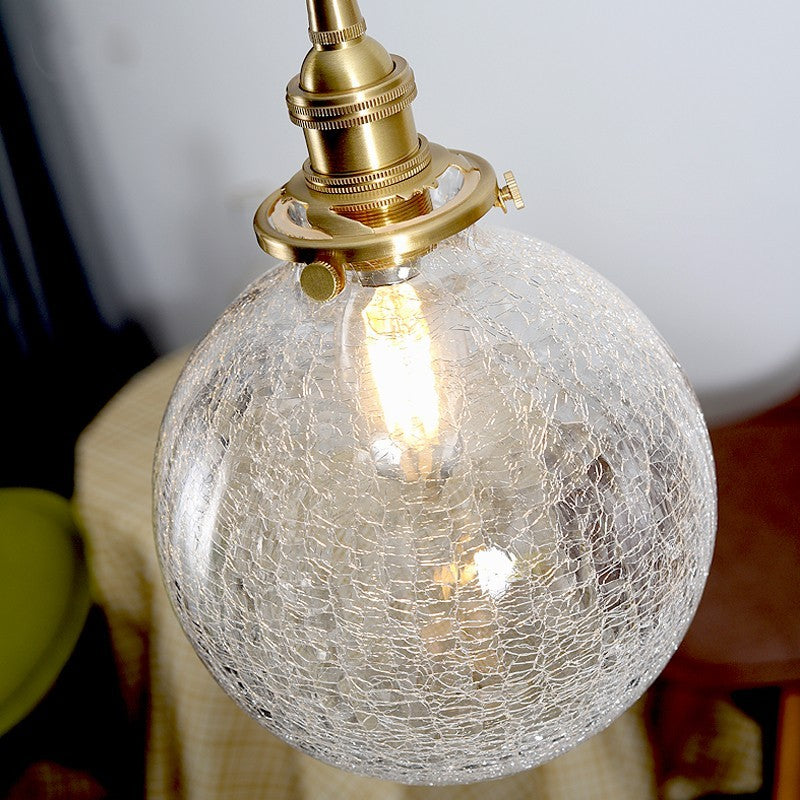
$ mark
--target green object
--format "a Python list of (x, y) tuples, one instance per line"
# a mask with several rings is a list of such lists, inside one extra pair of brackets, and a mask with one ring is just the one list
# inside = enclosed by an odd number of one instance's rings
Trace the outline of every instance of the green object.
[(88, 577), (81, 539), (67, 500), (45, 490), (0, 488), (0, 735), (4, 734), (27, 715), (52, 686), (72, 652), (83, 628), (90, 604)]

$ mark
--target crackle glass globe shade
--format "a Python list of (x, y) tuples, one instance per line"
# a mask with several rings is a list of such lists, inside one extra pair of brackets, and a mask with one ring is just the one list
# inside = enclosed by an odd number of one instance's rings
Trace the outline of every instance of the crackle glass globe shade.
[(603, 278), (561, 250), (518, 233), (474, 225), (408, 265), (374, 272), (349, 273), (343, 293), (325, 304), (307, 298), (299, 284), (300, 266), (282, 263), (257, 280), (229, 307), (189, 358), (166, 412), (156, 459), (155, 508), (158, 548), (169, 594), (186, 633), (215, 679), (252, 717), (292, 746), (343, 769), (410, 784), (460, 783), (500, 777), (547, 761), (607, 726), (641, 695), (677, 648), (699, 601), (712, 553), (716, 511), (712, 457), (707, 432), (695, 396), (671, 351), (641, 312)]

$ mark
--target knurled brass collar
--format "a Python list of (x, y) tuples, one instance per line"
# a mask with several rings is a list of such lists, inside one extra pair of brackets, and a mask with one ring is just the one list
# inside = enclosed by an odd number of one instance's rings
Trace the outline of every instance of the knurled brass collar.
[(418, 149), (413, 156), (389, 167), (360, 174), (350, 174), (341, 176), (320, 174), (313, 170), (309, 159), (303, 165), (303, 171), (309, 188), (320, 193), (338, 195), (351, 194), (355, 192), (374, 192), (403, 182), (417, 175), (431, 164), (431, 154), (428, 140), (420, 135)]
[(311, 42), (316, 45), (327, 46), (340, 44), (357, 39), (366, 33), (367, 27), (363, 18), (358, 22), (343, 29), (318, 31), (310, 28), (308, 30), (309, 37)]
[(318, 46), (333, 45), (346, 41), (364, 34), (366, 27), (357, 0), (307, 0), (307, 6), (309, 25), (309, 35), (313, 43)]
[(287, 88), (287, 104), (291, 121), (302, 128), (325, 130), (343, 129), (378, 121), (403, 110), (411, 104), (417, 95), (417, 91), (413, 73), (405, 59), (393, 55), (394, 69), (390, 74), (378, 83), (355, 91), (316, 93), (304, 90), (301, 86), (300, 75), (294, 76)]

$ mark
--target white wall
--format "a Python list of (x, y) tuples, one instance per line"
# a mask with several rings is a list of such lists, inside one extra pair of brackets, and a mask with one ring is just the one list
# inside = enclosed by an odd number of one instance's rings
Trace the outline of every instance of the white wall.
[[(448, 0), (361, 1), (371, 34), (412, 63), (421, 92), (414, 108), (419, 129), (434, 141), (484, 154), (500, 170), (514, 168), (529, 205), (524, 212), (496, 220), (558, 244), (586, 261), (624, 289), (652, 318), (683, 362), (713, 420), (729, 419), (781, 399), (800, 385), (800, 6), (795, 0), (673, 0), (669, 4), (646, 0), (553, 0), (483, 3)], [(294, 173), (305, 156), (301, 132), (287, 121), (282, 91), (308, 48), (304, 2), (193, 0), (15, 0), (2, 0), (10, 34), (68, 213), (109, 315), (132, 313), (142, 318), (163, 348), (195, 339), (265, 262), (252, 237), (250, 219), (259, 199)]]

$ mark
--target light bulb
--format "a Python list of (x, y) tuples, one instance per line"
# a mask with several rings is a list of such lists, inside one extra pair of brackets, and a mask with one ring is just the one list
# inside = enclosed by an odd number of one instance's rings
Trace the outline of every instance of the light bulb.
[(466, 320), (447, 304), (444, 289), (419, 271), (419, 261), (414, 264), (353, 278), (353, 287), (344, 300), (341, 321), (336, 330), (343, 398), (354, 397), (358, 437), (369, 444), (369, 453), (380, 474), (412, 481), (422, 478), (444, 477), (452, 467), (458, 452), (458, 420), (463, 399), (460, 359), (465, 351)]
[(405, 282), (396, 285), (376, 287), (373, 297), (362, 313), (371, 372), (389, 435), (400, 440), (407, 446), (422, 449), (428, 448), (436, 441), (439, 427), (439, 398), (433, 369), (430, 333), (419, 298), (412, 285)]
[(302, 266), (278, 265), (257, 281), (227, 310), (189, 359), (167, 409), (157, 453), (155, 517), (159, 552), (169, 594), (190, 641), (217, 680), (250, 715), (287, 742), (338, 767), (407, 783), (444, 784), (495, 778), (540, 764), (602, 729), (639, 698), (675, 650), (699, 601), (711, 556), (715, 523), (714, 476), (708, 437), (696, 399), (674, 357), (643, 314), (601, 277), (558, 249), (517, 233), (477, 225), (397, 267), (347, 272), (343, 291), (327, 303), (313, 302), (300, 288)]

